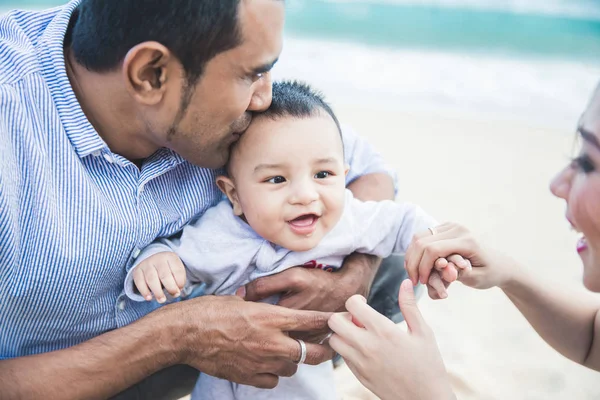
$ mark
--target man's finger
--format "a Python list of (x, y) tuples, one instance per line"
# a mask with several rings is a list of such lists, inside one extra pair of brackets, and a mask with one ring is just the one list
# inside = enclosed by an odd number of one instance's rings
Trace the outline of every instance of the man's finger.
[[(329, 345), (325, 344), (321, 345), (312, 343), (305, 343), (307, 351), (306, 359), (304, 363), (310, 365), (317, 365), (329, 360), (333, 359), (333, 351)], [(299, 351), (297, 355), (300, 355)], [(297, 361), (297, 359), (293, 361)]]
[(290, 269), (283, 272), (270, 276), (259, 278), (246, 285), (246, 293), (244, 299), (247, 301), (252, 301), (256, 302), (278, 294), (285, 293), (293, 288), (292, 280), (294, 272)]
[(408, 278), (401, 283), (399, 295), (399, 305), (408, 327), (409, 331), (415, 333), (422, 333), (426, 324), (417, 306), (416, 300), (412, 283)]
[(458, 268), (463, 269), (468, 269), (471, 265), (469, 261), (465, 259), (460, 255), (459, 254), (455, 254), (448, 257), (448, 260), (456, 265)]
[(278, 307), (280, 319), (275, 317), (272, 319), (273, 325), (285, 332), (296, 331), (307, 332), (326, 329), (328, 321), (332, 313), (330, 312), (325, 312), (305, 310), (293, 310), (278, 306), (272, 306), (271, 307)]
[(252, 378), (247, 384), (263, 389), (272, 389), (278, 385), (279, 381), (279, 377), (273, 374), (265, 373), (257, 374), (252, 377)]

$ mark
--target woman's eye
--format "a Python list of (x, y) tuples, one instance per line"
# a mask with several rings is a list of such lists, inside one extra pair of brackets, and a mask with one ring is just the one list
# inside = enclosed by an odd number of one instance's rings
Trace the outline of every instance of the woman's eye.
[(595, 167), (592, 161), (588, 156), (584, 154), (578, 157), (573, 160), (573, 166), (582, 171), (585, 173), (590, 173), (594, 171)]
[(315, 178), (318, 179), (324, 179), (332, 175), (330, 172), (325, 171), (321, 171), (316, 174), (315, 173)]
[(266, 182), (274, 184), (278, 184), (283, 183), (286, 181), (284, 177), (280, 176), (276, 176), (264, 181)]

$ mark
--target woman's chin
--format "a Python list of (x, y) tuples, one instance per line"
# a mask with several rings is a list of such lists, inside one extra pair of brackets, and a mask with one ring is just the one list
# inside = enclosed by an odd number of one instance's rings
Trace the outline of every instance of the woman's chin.
[(600, 293), (600, 264), (599, 260), (594, 257), (590, 254), (582, 255), (582, 259), (584, 266), (583, 283), (586, 288), (590, 291)]

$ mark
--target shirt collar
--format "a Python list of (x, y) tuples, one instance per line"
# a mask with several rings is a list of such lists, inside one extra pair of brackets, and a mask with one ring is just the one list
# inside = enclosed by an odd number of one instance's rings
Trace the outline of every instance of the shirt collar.
[(75, 95), (66, 72), (64, 53), (64, 41), (72, 14), (79, 4), (80, 0), (74, 0), (61, 7), (40, 38), (38, 45), (38, 55), (44, 77), (46, 81), (60, 118), (67, 135), (79, 157), (85, 157), (92, 153), (109, 148), (98, 134), (85, 115)]

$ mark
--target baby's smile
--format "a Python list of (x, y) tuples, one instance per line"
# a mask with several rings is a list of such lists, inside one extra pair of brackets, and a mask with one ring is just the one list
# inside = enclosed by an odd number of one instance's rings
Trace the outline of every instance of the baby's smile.
[(319, 215), (312, 213), (303, 214), (291, 220), (287, 221), (287, 223), (290, 228), (295, 234), (305, 236), (311, 236), (315, 230), (320, 217)]

